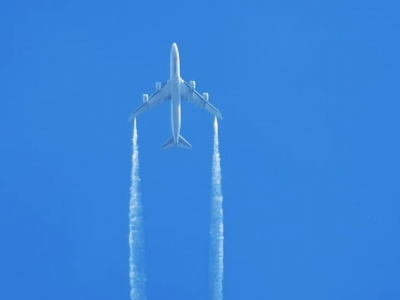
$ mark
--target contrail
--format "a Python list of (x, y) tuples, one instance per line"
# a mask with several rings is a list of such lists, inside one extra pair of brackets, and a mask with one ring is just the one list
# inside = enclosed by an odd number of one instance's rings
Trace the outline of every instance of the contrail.
[(145, 300), (145, 286), (144, 263), (144, 252), (142, 224), (142, 210), (141, 199), (139, 191), (139, 186), (140, 182), (139, 173), (138, 138), (136, 122), (134, 118), (133, 141), (133, 145), (132, 166), (130, 195), (129, 214), (129, 238), (130, 254), (129, 261), (130, 271), (129, 275), (131, 288), (130, 293), (131, 300)]
[(219, 147), (218, 126), (217, 118), (214, 119), (214, 149), (213, 154), (212, 177), (212, 188), (211, 211), (211, 216), (210, 233), (211, 237), (210, 262), (210, 273), (211, 300), (223, 300), (223, 270), (224, 272), (223, 259), (224, 252), (223, 243), (224, 238), (223, 217), (223, 197), (221, 183), (221, 171)]

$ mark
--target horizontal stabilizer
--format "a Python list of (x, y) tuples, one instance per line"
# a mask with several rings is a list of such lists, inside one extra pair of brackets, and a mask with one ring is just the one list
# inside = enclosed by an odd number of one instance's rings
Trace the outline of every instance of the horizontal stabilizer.
[(174, 139), (173, 137), (169, 138), (161, 147), (161, 149), (167, 149), (175, 146)]
[(190, 149), (192, 148), (191, 144), (187, 141), (181, 136), (179, 136), (178, 146), (186, 149)]
[(182, 136), (179, 136), (178, 142), (176, 143), (173, 137), (172, 137), (165, 142), (161, 147), (162, 150), (167, 149), (173, 147), (181, 147), (187, 149), (191, 149), (192, 147), (190, 143), (185, 140)]

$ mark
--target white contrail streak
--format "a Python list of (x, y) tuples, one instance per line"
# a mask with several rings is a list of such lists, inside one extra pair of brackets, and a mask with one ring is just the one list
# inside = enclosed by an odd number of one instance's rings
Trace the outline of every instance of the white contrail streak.
[(211, 211), (211, 222), (210, 226), (211, 244), (210, 254), (211, 296), (211, 300), (223, 300), (223, 275), (224, 267), (223, 263), (224, 247), (223, 242), (224, 238), (223, 217), (223, 197), (221, 183), (221, 171), (219, 147), (218, 126), (217, 118), (214, 119), (214, 149), (213, 154), (212, 177), (212, 188)]
[(140, 179), (139, 174), (138, 137), (136, 123), (136, 119), (134, 120), (133, 139), (133, 145), (132, 166), (130, 195), (129, 212), (129, 237), (130, 255), (129, 260), (130, 272), (129, 276), (131, 289), (130, 294), (131, 300), (145, 300), (145, 287), (144, 264), (143, 242), (142, 219), (142, 208), (139, 190)]

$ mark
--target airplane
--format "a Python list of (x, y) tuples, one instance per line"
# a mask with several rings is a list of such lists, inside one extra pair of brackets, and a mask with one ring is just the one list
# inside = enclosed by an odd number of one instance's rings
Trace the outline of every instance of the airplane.
[(205, 93), (201, 94), (196, 91), (196, 81), (191, 81), (188, 83), (181, 78), (180, 73), (180, 58), (178, 48), (176, 43), (173, 43), (170, 55), (170, 79), (161, 85), (161, 82), (156, 82), (156, 91), (150, 96), (147, 94), (143, 94), (143, 104), (136, 109), (131, 115), (129, 119), (131, 121), (144, 112), (149, 110), (162, 103), (171, 100), (171, 121), (172, 137), (167, 140), (161, 147), (161, 149), (165, 149), (173, 147), (181, 147), (187, 149), (191, 149), (192, 147), (190, 143), (180, 135), (181, 127), (181, 100), (190, 102), (209, 112), (217, 117), (217, 118), (222, 119), (222, 115), (209, 101), (209, 94)]

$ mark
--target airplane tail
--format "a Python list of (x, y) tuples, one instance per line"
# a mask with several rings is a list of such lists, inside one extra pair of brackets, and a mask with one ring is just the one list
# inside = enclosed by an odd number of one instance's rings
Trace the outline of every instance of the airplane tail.
[(174, 141), (174, 138), (172, 137), (165, 142), (161, 147), (162, 150), (167, 149), (173, 147), (181, 147), (187, 149), (191, 149), (192, 147), (190, 143), (188, 142), (187, 142), (180, 134), (177, 145)]

